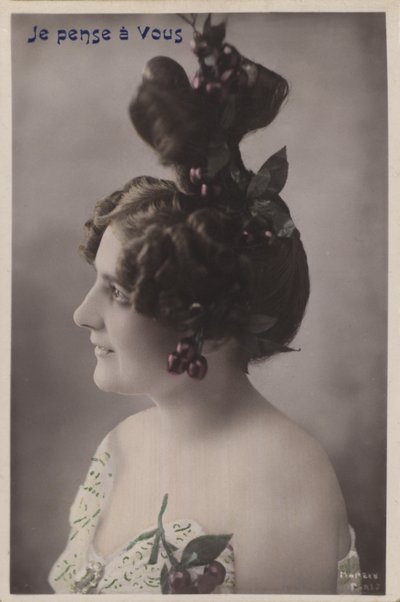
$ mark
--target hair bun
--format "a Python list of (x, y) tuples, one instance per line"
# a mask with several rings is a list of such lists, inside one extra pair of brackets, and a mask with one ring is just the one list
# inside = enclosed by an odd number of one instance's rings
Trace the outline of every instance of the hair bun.
[(274, 119), (287, 96), (289, 91), (289, 87), (287, 81), (281, 76), (275, 72), (259, 64), (252, 63), (246, 59), (242, 59), (242, 64), (247, 65), (254, 65), (257, 69), (257, 77), (255, 83), (246, 87), (242, 87), (236, 97), (235, 117), (233, 123), (230, 134), (230, 139), (233, 144), (238, 144), (244, 135), (257, 129), (268, 126)]
[(191, 165), (202, 162), (206, 156), (209, 139), (210, 128), (204, 101), (193, 90), (184, 69), (175, 61), (167, 57), (158, 56), (152, 59), (146, 64), (141, 85), (129, 108), (130, 118), (138, 134), (158, 153), (163, 164)]
[(182, 66), (174, 60), (168, 57), (160, 56), (155, 56), (147, 62), (143, 71), (143, 80), (148, 82), (152, 81), (169, 88), (174, 88), (178, 90), (191, 90), (191, 85), (186, 73)]
[(190, 168), (202, 168), (204, 173), (208, 172), (208, 177), (214, 178), (216, 172), (226, 167), (231, 171), (243, 168), (240, 160), (239, 145), (241, 140), (247, 133), (270, 124), (277, 114), (288, 93), (288, 85), (285, 79), (275, 72), (244, 57), (234, 47), (224, 42), (225, 24), (211, 25), (211, 20), (207, 17), (203, 33), (195, 32), (192, 48), (199, 60), (199, 67), (192, 84), (182, 66), (170, 57), (156, 56), (146, 64), (140, 86), (129, 107), (131, 121), (140, 137), (154, 149), (163, 164), (175, 166), (178, 184), (182, 190), (193, 192), (197, 190), (190, 177)]

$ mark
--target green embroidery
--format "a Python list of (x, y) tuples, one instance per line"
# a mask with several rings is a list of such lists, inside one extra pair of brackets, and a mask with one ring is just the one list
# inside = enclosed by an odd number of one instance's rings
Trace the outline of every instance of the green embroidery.
[(175, 523), (173, 526), (173, 528), (176, 533), (179, 532), (189, 531), (190, 532), (191, 523), (190, 522), (187, 526), (179, 528), (177, 528), (181, 526), (180, 525), (179, 523)]
[[(74, 564), (69, 564), (65, 569), (59, 576), (55, 578), (55, 581), (59, 581), (62, 578), (68, 573), (71, 568), (75, 566)], [(66, 562), (68, 561), (63, 561)]]

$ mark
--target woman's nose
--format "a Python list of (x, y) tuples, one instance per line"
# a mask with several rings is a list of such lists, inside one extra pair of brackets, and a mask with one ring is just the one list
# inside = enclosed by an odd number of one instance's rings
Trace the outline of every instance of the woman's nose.
[(81, 303), (76, 309), (73, 314), (73, 320), (77, 326), (92, 329), (98, 330), (102, 328), (104, 324), (99, 305), (93, 289), (91, 289)]

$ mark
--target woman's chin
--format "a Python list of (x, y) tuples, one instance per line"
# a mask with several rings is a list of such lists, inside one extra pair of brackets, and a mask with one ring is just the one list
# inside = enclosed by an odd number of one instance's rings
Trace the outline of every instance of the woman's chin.
[(93, 375), (93, 380), (97, 387), (101, 390), (105, 392), (112, 393), (119, 393), (118, 389), (117, 384), (114, 379), (107, 377), (107, 375), (103, 374), (102, 371), (96, 368)]
[(95, 369), (93, 377), (93, 380), (98, 389), (104, 392), (128, 396), (143, 395), (147, 392), (140, 390), (137, 386), (133, 386), (131, 382), (128, 386), (128, 384), (121, 382), (102, 373), (102, 371)]

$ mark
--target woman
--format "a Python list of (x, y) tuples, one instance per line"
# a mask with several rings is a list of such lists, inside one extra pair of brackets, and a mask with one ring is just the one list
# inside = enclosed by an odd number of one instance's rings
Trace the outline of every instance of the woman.
[(101, 390), (130, 395), (147, 393), (156, 407), (128, 418), (109, 434), (98, 449), (70, 512), (71, 533), (66, 550), (51, 570), (50, 581), (56, 592), (105, 593), (345, 593), (356, 593), (358, 584), (348, 582), (357, 565), (353, 534), (348, 525), (343, 498), (330, 462), (317, 443), (279, 412), (253, 388), (246, 375), (248, 363), (292, 350), (287, 346), (301, 323), (309, 293), (308, 267), (300, 236), (279, 193), (286, 181), (287, 163), (284, 148), (268, 160), (256, 176), (244, 168), (238, 146), (245, 134), (272, 122), (287, 94), (287, 84), (281, 76), (242, 57), (235, 48), (224, 42), (225, 25), (212, 26), (207, 18), (202, 35), (196, 31), (192, 47), (199, 60), (199, 70), (191, 85), (183, 69), (173, 61), (159, 56), (148, 63), (139, 91), (130, 108), (131, 119), (139, 135), (155, 149), (164, 164), (174, 167), (177, 183), (139, 176), (97, 205), (82, 252), (96, 270), (96, 282), (74, 315), (77, 325), (88, 329), (97, 359), (94, 381)]

